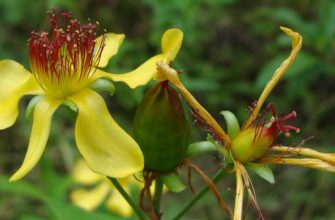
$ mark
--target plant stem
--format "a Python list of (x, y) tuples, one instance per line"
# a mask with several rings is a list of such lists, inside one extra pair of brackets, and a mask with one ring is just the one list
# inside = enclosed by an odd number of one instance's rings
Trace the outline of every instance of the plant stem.
[[(173, 220), (177, 220), (182, 218), (184, 214), (192, 208), (196, 203), (197, 202), (209, 191), (209, 187), (206, 185), (187, 203), (184, 207), (173, 219)], [(213, 176), (212, 180), (215, 184), (219, 182), (226, 174), (223, 169), (221, 169)]]
[(237, 161), (236, 163), (236, 193), (235, 197), (234, 214), (234, 220), (241, 220), (242, 218), (243, 202), (244, 186), (241, 172), (239, 163)]
[(133, 200), (129, 195), (123, 188), (120, 184), (117, 179), (109, 177), (108, 177), (109, 179), (118, 191), (128, 203), (133, 209), (135, 213), (140, 220), (145, 220), (147, 219), (145, 215), (144, 214)]
[(155, 189), (153, 201), (154, 205), (155, 212), (159, 215), (160, 213), (160, 207), (162, 195), (163, 187), (163, 180), (162, 182), (161, 178), (157, 178), (155, 182)]

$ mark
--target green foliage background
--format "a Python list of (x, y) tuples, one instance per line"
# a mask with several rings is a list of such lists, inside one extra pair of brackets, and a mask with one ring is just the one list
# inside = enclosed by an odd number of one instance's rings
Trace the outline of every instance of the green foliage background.
[[(184, 31), (184, 44), (174, 63), (175, 67), (183, 70), (182, 76), (186, 85), (205, 107), (223, 124), (223, 120), (219, 115), (220, 110), (230, 110), (237, 114), (241, 122), (247, 117), (247, 106), (257, 99), (265, 84), (280, 63), (290, 53), (290, 39), (279, 30), (280, 25), (289, 27), (300, 33), (304, 37), (303, 48), (296, 61), (269, 99), (277, 108), (279, 112), (287, 113), (295, 109), (299, 114), (294, 123), (303, 131), (289, 139), (280, 139), (279, 143), (290, 145), (299, 144), (303, 138), (314, 136), (306, 145), (324, 151), (335, 151), (335, 40), (335, 2), (331, 0), (314, 1), (310, 0), (247, 1), (237, 0), (101, 0), (35, 0), (1, 0), (0, 5), (0, 59), (13, 59), (22, 63), (29, 69), (26, 42), (32, 30), (48, 30), (48, 17), (45, 12), (50, 8), (72, 11), (73, 15), (83, 22), (89, 18), (100, 21), (101, 27), (111, 32), (125, 33), (127, 37), (118, 55), (113, 58), (107, 70), (111, 72), (122, 72), (133, 69), (151, 56), (160, 51), (160, 37), (165, 30), (172, 27), (178, 27)], [(69, 188), (74, 185), (69, 175), (74, 159), (79, 156), (74, 144), (73, 129), (75, 114), (63, 106), (54, 116), (52, 132), (42, 161), (22, 182), (8, 185), (7, 179), (18, 167), (23, 160), (28, 141), (31, 123), (22, 116), (28, 99), (21, 101), (21, 115), (14, 127), (0, 132), (0, 219), (70, 219), (76, 216), (84, 219), (82, 211), (67, 204)], [(335, 175), (297, 167), (275, 167), (276, 185), (271, 185), (253, 176), (254, 182), (259, 202), (267, 219), (334, 219)], [(130, 132), (133, 116), (146, 88), (142, 87), (133, 91), (121, 83), (116, 83), (116, 96), (107, 97), (112, 115)], [(222, 219), (223, 211), (219, 209), (213, 196), (209, 194), (205, 199), (195, 206), (185, 219)], [(173, 204), (166, 212), (166, 217), (173, 213), (193, 195), (188, 191), (178, 195), (172, 195), (165, 197), (164, 205)], [(234, 190), (234, 179), (231, 175), (219, 186), (224, 196), (232, 201)], [(211, 174), (217, 168), (212, 157), (203, 157), (196, 161)], [(88, 219), (113, 219), (103, 206)], [(205, 133), (196, 128), (193, 131), (194, 141), (205, 139)], [(255, 213), (251, 208), (246, 219), (255, 219)], [(194, 184), (198, 190), (203, 184), (201, 180), (195, 179)]]

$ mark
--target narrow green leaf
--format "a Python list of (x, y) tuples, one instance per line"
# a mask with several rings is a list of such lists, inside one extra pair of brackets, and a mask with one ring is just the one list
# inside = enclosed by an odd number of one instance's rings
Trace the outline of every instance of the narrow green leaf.
[(178, 175), (174, 173), (169, 173), (171, 174), (168, 174), (161, 176), (161, 178), (164, 184), (168, 189), (170, 191), (176, 193), (182, 192), (186, 187)]
[(246, 167), (251, 170), (255, 172), (257, 174), (262, 178), (272, 184), (276, 183), (275, 182), (274, 176), (272, 170), (266, 165), (260, 164), (249, 163)]
[(231, 139), (233, 139), (239, 134), (240, 130), (240, 128), (238, 120), (234, 114), (230, 111), (221, 111), (220, 114), (224, 116), (227, 126), (228, 134)]
[(47, 193), (48, 197), (52, 197), (59, 200), (66, 200), (68, 196), (68, 189), (72, 186), (73, 186), (74, 182), (70, 176), (62, 176), (58, 175), (48, 159), (44, 156), (43, 156), (40, 161), (41, 178), (43, 181), (43, 183), (46, 187), (45, 193)]
[(9, 177), (4, 176), (0, 176), (0, 191), (4, 192), (5, 193), (11, 193), (16, 195), (32, 197), (32, 198), (44, 200), (44, 194), (38, 188), (33, 185), (28, 183), (23, 180), (22, 180), (15, 182), (9, 182)]

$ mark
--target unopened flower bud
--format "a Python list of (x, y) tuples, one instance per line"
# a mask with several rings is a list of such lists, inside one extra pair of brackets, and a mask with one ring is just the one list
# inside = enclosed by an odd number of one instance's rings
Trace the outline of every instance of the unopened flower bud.
[(147, 91), (141, 104), (136, 113), (134, 123), (134, 138), (139, 144), (145, 159), (145, 170), (149, 171), (164, 172), (171, 172), (177, 167), (182, 159), (185, 155), (186, 149), (189, 143), (190, 129), (183, 107), (178, 94), (174, 89), (170, 87), (167, 81), (158, 84)]
[(274, 145), (277, 137), (281, 132), (287, 137), (291, 136), (290, 135), (289, 131), (299, 132), (301, 130), (293, 126), (288, 125), (284, 125), (284, 122), (291, 118), (296, 117), (296, 112), (294, 111), (287, 115), (281, 118), (277, 118), (275, 110), (273, 106), (269, 104), (267, 111), (271, 110), (273, 115), (268, 123), (263, 122), (263, 124), (260, 124), (259, 121), (265, 121), (260, 118), (252, 125), (248, 127), (243, 129), (236, 137), (233, 141), (231, 146), (234, 158), (240, 162), (245, 163), (252, 162), (262, 157), (268, 153)]

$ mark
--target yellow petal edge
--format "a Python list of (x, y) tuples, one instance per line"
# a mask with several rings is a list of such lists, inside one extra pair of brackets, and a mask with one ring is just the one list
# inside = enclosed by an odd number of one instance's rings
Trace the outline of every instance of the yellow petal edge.
[(10, 181), (15, 181), (20, 179), (26, 175), (26, 174), (32, 170), (39, 160), (45, 148), (49, 135), (52, 115), (61, 103), (61, 100), (54, 100), (46, 97), (39, 102), (38, 102), (35, 108), (34, 112), (34, 116), (32, 129), (28, 149), (24, 161), (22, 165), (19, 169), (10, 179)]
[(144, 159), (141, 151), (138, 145), (114, 120), (111, 116), (104, 101), (100, 95), (89, 89), (85, 89), (78, 93), (68, 98), (78, 106), (78, 114), (75, 127), (75, 137), (78, 149), (91, 169), (99, 174), (110, 177), (121, 178), (125, 177), (142, 170), (144, 165)]
[[(125, 35), (123, 34), (107, 33), (103, 35), (98, 37), (96, 40), (95, 52), (97, 53), (103, 42), (102, 41), (103, 37), (104, 39), (104, 44), (105, 44), (102, 52), (101, 55), (100, 59), (97, 65), (97, 67), (103, 67), (107, 66), (109, 61), (112, 57), (118, 53), (119, 48), (123, 42)], [(96, 60), (96, 59), (97, 58), (93, 59)]]
[(181, 30), (177, 29), (169, 29), (163, 34), (161, 42), (162, 53), (157, 55), (150, 58), (136, 69), (130, 72), (121, 74), (110, 74), (100, 70), (95, 73), (102, 77), (108, 78), (114, 81), (120, 81), (126, 83), (130, 87), (134, 89), (139, 86), (147, 84), (157, 73), (157, 67), (156, 62), (161, 61), (166, 63), (170, 63), (176, 56), (181, 46), (183, 38), (183, 34)]
[(70, 196), (71, 201), (76, 205), (81, 208), (88, 211), (92, 211), (98, 207), (101, 204), (108, 194), (111, 186), (105, 183), (100, 183), (99, 185), (94, 188), (89, 190), (81, 189), (77, 189), (72, 192)]
[(43, 92), (36, 82), (32, 74), (28, 71), (20, 64), (12, 60), (1, 60), (0, 63), (0, 129), (4, 129), (9, 127), (13, 125), (17, 118), (19, 111), (18, 105), (20, 100), (22, 96), (29, 94), (42, 94)]

